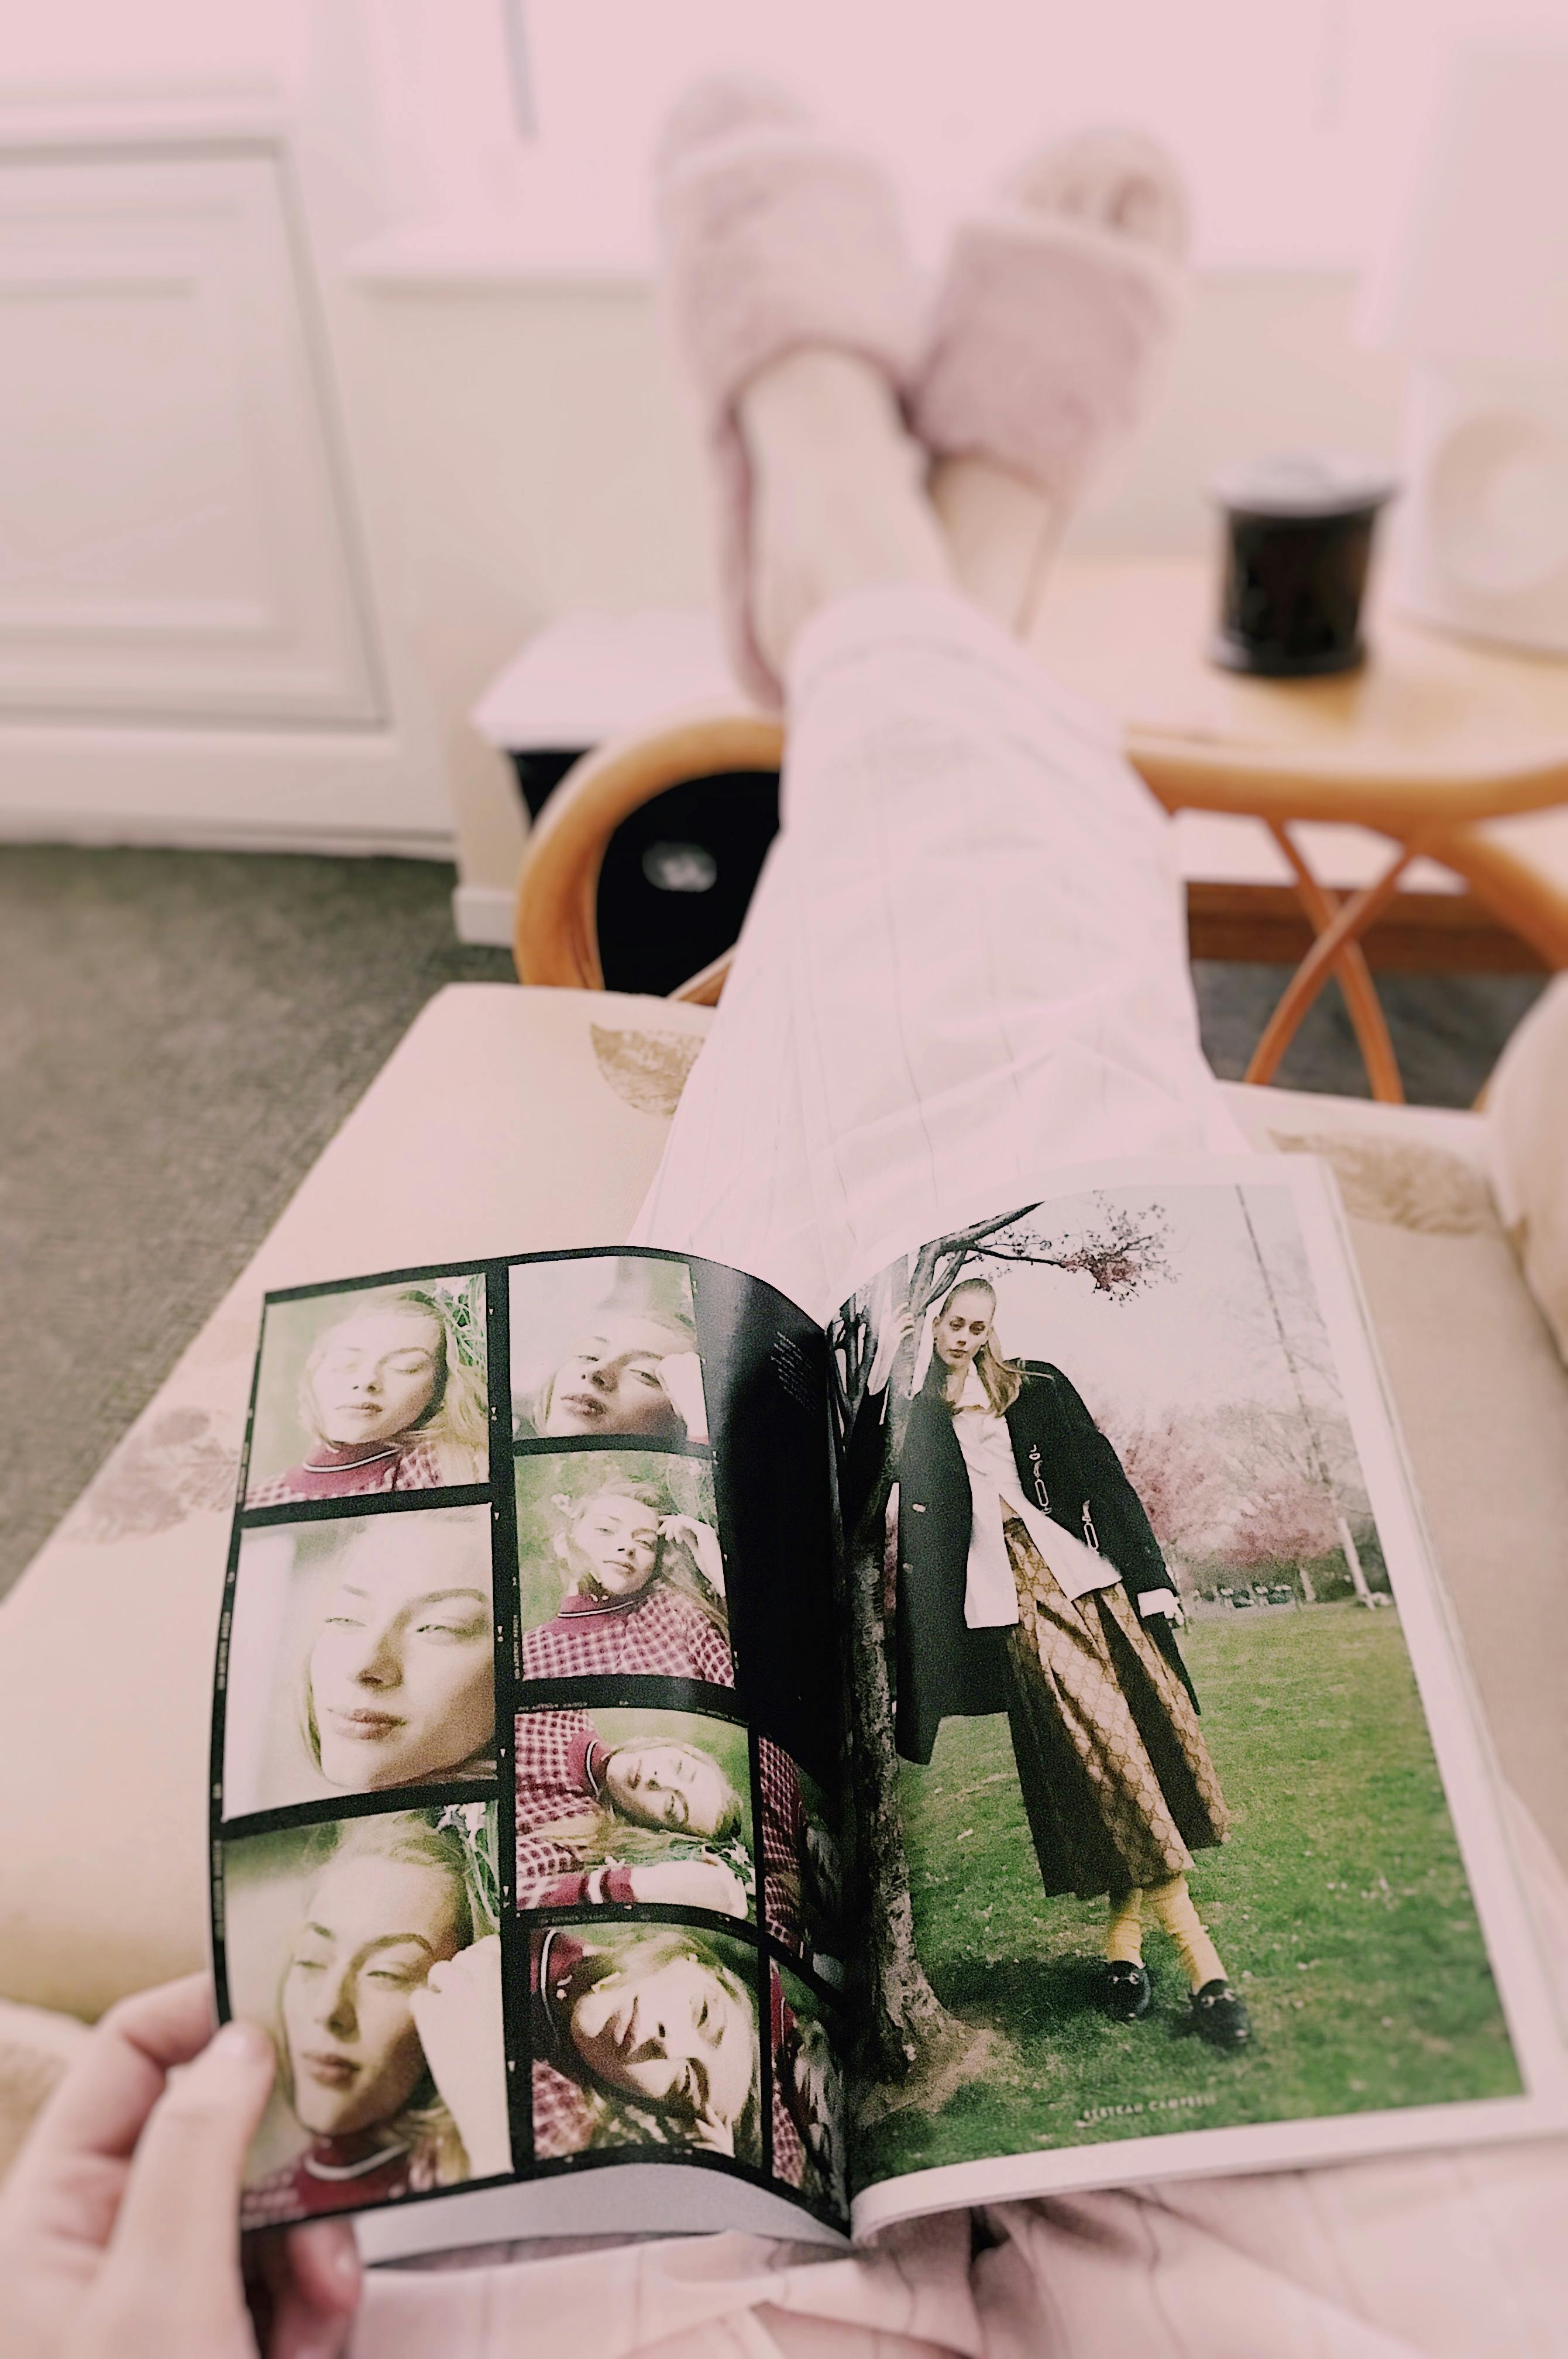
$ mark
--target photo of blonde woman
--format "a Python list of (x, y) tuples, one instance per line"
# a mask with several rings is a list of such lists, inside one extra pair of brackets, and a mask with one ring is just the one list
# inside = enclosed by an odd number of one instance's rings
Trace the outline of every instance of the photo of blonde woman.
[(474, 1276), (407, 1286), (350, 1289), (270, 1305), (267, 1314), (245, 1506), (253, 1509), (301, 1502), (484, 1483), (488, 1473), (487, 1380), (483, 1277)]
[(1136, 2022), (1149, 2012), (1151, 1985), (1141, 1954), (1145, 1906), (1175, 1943), (1188, 1976), (1192, 2027), (1213, 2047), (1237, 2049), (1251, 2038), (1249, 2015), (1189, 1893), (1192, 1853), (1224, 1843), (1231, 1820), (1176, 1635), (1180, 1601), (1143, 1506), (1120, 1461), (1061, 1367), (1007, 1357), (996, 1332), (997, 1289), (986, 1276), (964, 1276), (934, 1308), (930, 1358), (912, 1404), (898, 1470), (898, 1566), (894, 1634), (898, 1751), (906, 1761), (929, 1767), (943, 1719), (1007, 1713), (1021, 1793), (1045, 1895), (1105, 1898), (1106, 1915), (1099, 2003), (1115, 2020)]
[(234, 1598), (224, 1729), (224, 1814), (228, 1819), (340, 1793), (367, 1793), (495, 1777), (494, 1647), (489, 1516), (485, 1507), (432, 1508), (427, 1511), (379, 1513), (251, 1529), (243, 1538)]
[(637, 2146), (680, 2148), (761, 2164), (758, 2034), (755, 1957), (740, 1942), (683, 1926), (622, 1924), (591, 1928), (573, 1923), (535, 1932), (531, 1946), (534, 2147), (537, 2160), (551, 2160), (584, 2151)]
[(499, 1940), (495, 1934), (493, 1808), (474, 1806), (441, 1813), (401, 1813), (245, 1839), (225, 1846), (226, 1958), (232, 2012), (267, 2029), (278, 2051), (278, 2089), (251, 2155), (241, 2218), (247, 2229), (376, 2203), (511, 2169), (502, 2026)]
[(517, 1539), (522, 1628), (521, 1673), (526, 1680), (614, 1673), (657, 1675), (731, 1688), (735, 1677), (711, 1471), (706, 1459), (609, 1451), (527, 1454), (517, 1461)]
[(698, 1908), (744, 1919), (754, 1913), (756, 1886), (747, 1736), (745, 1727), (704, 1716), (659, 1710), (589, 1712), (567, 1708), (518, 1714), (516, 1724), (515, 1766), (517, 1907), (524, 1909), (607, 1903), (655, 1903)]
[(520, 1438), (632, 1437), (652, 1444), (705, 1443), (709, 1431), (690, 1273), (683, 1263), (657, 1257), (609, 1256), (517, 1266), (510, 1276), (514, 1433)]

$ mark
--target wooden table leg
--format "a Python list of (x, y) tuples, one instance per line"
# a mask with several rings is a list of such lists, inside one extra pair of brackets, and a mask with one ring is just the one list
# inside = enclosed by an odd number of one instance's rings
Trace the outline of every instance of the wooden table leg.
[(1377, 880), (1344, 902), (1297, 970), (1270, 1018), (1244, 1077), (1247, 1082), (1261, 1085), (1270, 1082), (1301, 1023), (1347, 947), (1354, 945), (1388, 904), (1414, 854), (1403, 848)]

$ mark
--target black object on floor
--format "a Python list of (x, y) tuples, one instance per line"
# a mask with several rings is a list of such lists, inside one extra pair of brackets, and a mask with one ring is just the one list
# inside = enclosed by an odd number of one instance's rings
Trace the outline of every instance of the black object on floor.
[(774, 774), (743, 773), (687, 781), (656, 797), (624, 821), (610, 841), (601, 875), (597, 903), (600, 951), (607, 988), (667, 995), (734, 946), (770, 843), (779, 829), (779, 779)]
[[(666, 995), (734, 946), (770, 842), (778, 831), (779, 782), (776, 772), (739, 772), (697, 778), (669, 788), (630, 815), (611, 836), (596, 896), (598, 937), (606, 988)], [(511, 755), (524, 799), (536, 819), (579, 755), (570, 750), (530, 750)]]

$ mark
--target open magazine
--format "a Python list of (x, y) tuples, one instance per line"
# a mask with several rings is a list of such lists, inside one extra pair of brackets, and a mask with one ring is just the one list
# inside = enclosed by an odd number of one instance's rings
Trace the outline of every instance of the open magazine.
[(405, 1271), (267, 1297), (222, 1617), (212, 1737), (212, 1917), (220, 2010), (267, 2025), (281, 2068), (246, 2176), (247, 2227), (354, 2209), (372, 2258), (509, 2236), (724, 2229), (833, 2238), (937, 2208), (1198, 2170), (1237, 2170), (1546, 2130), (1568, 2122), (1563, 2043), (1510, 1857), (1500, 1799), (1385, 1397), (1330, 1179), (1298, 1158), (1097, 1168), (892, 1259), (823, 1330), (765, 1284), (700, 1258), (617, 1248)]

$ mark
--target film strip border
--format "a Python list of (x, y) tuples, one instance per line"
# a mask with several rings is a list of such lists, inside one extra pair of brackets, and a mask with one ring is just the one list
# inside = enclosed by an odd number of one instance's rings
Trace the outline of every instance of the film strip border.
[[(636, 1443), (623, 1437), (531, 1439), (513, 1435), (510, 1273), (528, 1265), (626, 1259), (620, 1250), (585, 1249), (474, 1263), (427, 1265), (349, 1281), (290, 1288), (267, 1296), (262, 1324), (279, 1304), (455, 1278), (483, 1283), (489, 1460), (489, 1482), (245, 1506), (264, 1353), (254, 1369), (221, 1617), (211, 1755), (210, 1817), (213, 1966), (221, 2016), (230, 2013), (224, 1850), (249, 1838), (397, 1813), (421, 1813), (493, 1804), (512, 2170), (474, 2186), (655, 2157), (650, 2148), (619, 2144), (547, 2159), (536, 2158), (532, 2086), (536, 2023), (530, 1991), (531, 1945), (554, 1924), (687, 1926), (746, 1965), (744, 1975), (757, 2023), (759, 2111), (756, 2161), (668, 2145), (658, 2150), (667, 2158), (729, 2171), (798, 2201), (840, 2226), (843, 2217), (830, 2195), (806, 2192), (776, 2171), (775, 2038), (784, 1989), (805, 1995), (822, 2019), (842, 2018), (838, 1989), (764, 1924), (766, 1871), (760, 1855), (763, 1786), (755, 1730), (748, 1744), (753, 1840), (757, 1847), (755, 1926), (709, 1911), (649, 1903), (611, 1904), (604, 1910), (517, 1909), (516, 1896), (516, 1726), (518, 1712), (561, 1701), (564, 1687), (588, 1704), (696, 1711), (748, 1726), (746, 1680), (738, 1664), (735, 1687), (723, 1690), (659, 1679), (522, 1680), (515, 1470), (519, 1460), (543, 1451), (646, 1447), (711, 1462), (716, 1453), (706, 1443)], [(456, 1508), (486, 1507), (490, 1518), (496, 1777), (340, 1796), (223, 1817), (223, 1752), (234, 1600), (245, 1536), (275, 1527)], [(636, 1257), (685, 1263), (694, 1279), (702, 1266), (682, 1256), (648, 1253)], [(403, 2199), (450, 2192), (439, 2186)]]

